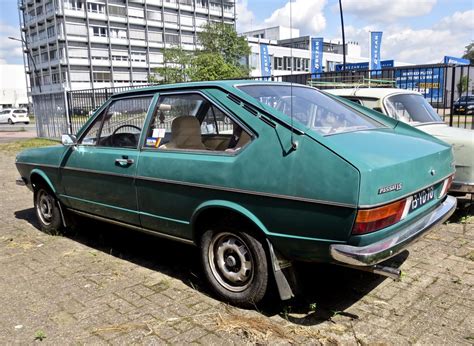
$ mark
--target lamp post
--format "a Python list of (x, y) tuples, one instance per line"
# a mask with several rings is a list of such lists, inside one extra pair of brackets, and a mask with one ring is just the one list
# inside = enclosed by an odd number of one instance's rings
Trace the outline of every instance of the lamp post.
[[(36, 75), (36, 77), (38, 77), (36, 65), (30, 50), (28, 46), (28, 42), (27, 44), (26, 39), (25, 41), (21, 35), (21, 39), (20, 39), (13, 37), (7, 37), (12, 40), (21, 42), (25, 45), (26, 51), (26, 52), (28, 55), (33, 64), (34, 72)], [(40, 93), (42, 92), (41, 87), (41, 81), (38, 85)]]
[(342, 0), (339, 0), (340, 17), (341, 21), (342, 40), (343, 48), (343, 69), (345, 72), (346, 68), (346, 54), (345, 35), (344, 22), (343, 17)]

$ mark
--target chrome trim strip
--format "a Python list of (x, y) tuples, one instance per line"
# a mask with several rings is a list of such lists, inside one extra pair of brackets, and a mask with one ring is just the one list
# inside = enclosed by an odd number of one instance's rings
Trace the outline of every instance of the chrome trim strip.
[(37, 163), (25, 162), (21, 162), (19, 161), (14, 164), (18, 165), (22, 165), (20, 164), (27, 165), (40, 167), (55, 168), (59, 168), (59, 166), (52, 165), (48, 164)]
[(361, 247), (344, 244), (332, 244), (330, 247), (330, 256), (337, 262), (350, 265), (361, 266), (371, 266), (386, 260), (396, 255), (405, 249), (407, 245), (432, 228), (444, 222), (454, 213), (457, 203), (457, 199), (451, 196), (447, 196), (446, 200), (429, 213), (412, 223), (391, 236), (374, 243)]
[(359, 208), (372, 208), (385, 205), (398, 200), (411, 196), (416, 193), (422, 191), (427, 188), (431, 186), (435, 185), (441, 182), (447, 178), (454, 174), (455, 173), (451, 173), (449, 174), (443, 178), (438, 180), (423, 187), (418, 190), (408, 193), (390, 200), (375, 204), (371, 205), (360, 205)]
[(92, 214), (74, 209), (68, 207), (68, 210), (76, 214), (87, 217), (119, 226), (128, 228), (145, 233), (156, 236), (164, 238), (171, 240), (178, 241), (186, 244), (195, 245), (195, 243), (191, 240), (178, 237), (152, 230), (138, 226), (133, 225), (114, 220)]
[(247, 190), (232, 188), (223, 187), (214, 185), (210, 185), (197, 183), (186, 182), (164, 179), (141, 176), (136, 176), (136, 179), (140, 180), (157, 182), (177, 185), (181, 185), (193, 187), (209, 189), (253, 195), (265, 197), (269, 197), (304, 202), (317, 204), (321, 204), (342, 207), (352, 208), (356, 208), (356, 205), (352, 204), (327, 201), (313, 199), (293, 196), (262, 192)]

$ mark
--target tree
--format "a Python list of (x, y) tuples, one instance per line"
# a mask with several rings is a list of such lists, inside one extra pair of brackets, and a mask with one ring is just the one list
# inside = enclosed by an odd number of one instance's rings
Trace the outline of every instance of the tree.
[(466, 46), (465, 55), (464, 53), (463, 58), (468, 59), (469, 59), (471, 64), (474, 64), (474, 42), (472, 42)]
[(163, 60), (164, 66), (157, 68), (153, 71), (161, 76), (161, 80), (155, 77), (150, 77), (150, 82), (157, 82), (162, 80), (165, 83), (176, 83), (183, 82), (188, 80), (189, 66), (193, 58), (192, 53), (184, 51), (181, 47), (172, 47), (164, 50), (163, 56)]
[(226, 63), (238, 67), (244, 67), (241, 63), (242, 58), (247, 56), (252, 52), (245, 38), (241, 36), (239, 36), (232, 25), (216, 22), (210, 22), (202, 25), (203, 31), (198, 34), (198, 39), (203, 48), (203, 51), (207, 53), (213, 53), (221, 55)]
[(468, 91), (470, 79), (467, 75), (461, 77), (460, 80), (457, 85), (457, 90), (459, 95), (460, 95), (465, 92)]
[(227, 79), (236, 78), (242, 78), (249, 75), (245, 71), (245, 70), (237, 66), (225, 62), (224, 58), (220, 54), (203, 52), (195, 56), (189, 69), (189, 78), (194, 81)]

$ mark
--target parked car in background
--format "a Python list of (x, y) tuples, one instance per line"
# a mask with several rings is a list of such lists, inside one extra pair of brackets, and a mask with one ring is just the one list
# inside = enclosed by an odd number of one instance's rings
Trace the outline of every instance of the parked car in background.
[(42, 231), (54, 231), (64, 227), (70, 214), (78, 214), (166, 238), (198, 246), (205, 277), (213, 291), (224, 300), (240, 305), (253, 306), (261, 300), (273, 279), (282, 299), (291, 299), (293, 292), (286, 275), (294, 261), (327, 262), (398, 277), (401, 272), (379, 264), (403, 250), (418, 237), (449, 217), (456, 207), (456, 199), (447, 195), (454, 171), (452, 150), (449, 145), (433, 137), (377, 113), (362, 109), (357, 111), (313, 88), (282, 83), (238, 80), (164, 85), (115, 94), (99, 109), (76, 135), (63, 135), (63, 145), (26, 150), (16, 156), (16, 165), (21, 176), (18, 182), (33, 190), (35, 211)]
[(9, 109), (4, 109), (0, 111), (0, 123), (7, 123), (12, 125), (13, 124), (20, 123), (29, 124), (30, 120), (26, 109), (16, 108), (7, 108)]
[(461, 97), (457, 100), (454, 103), (454, 113), (457, 114), (474, 114), (474, 95), (467, 95)]
[(415, 91), (392, 88), (364, 88), (352, 89), (340, 89), (324, 90), (328, 93), (342, 97), (382, 113), (394, 119), (407, 123), (452, 145), (455, 157), (456, 173), (453, 183), (451, 186), (450, 193), (456, 195), (464, 195), (467, 193), (474, 193), (474, 131), (467, 129), (451, 127), (446, 124), (421, 94)]

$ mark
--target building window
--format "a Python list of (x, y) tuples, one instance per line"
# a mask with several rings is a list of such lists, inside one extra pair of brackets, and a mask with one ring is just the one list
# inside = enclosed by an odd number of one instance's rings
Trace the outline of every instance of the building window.
[(109, 72), (94, 72), (93, 75), (93, 79), (95, 83), (106, 82), (106, 83), (111, 81), (111, 73)]
[(291, 70), (292, 68), (291, 57), (284, 57), (284, 70)]
[(48, 62), (48, 52), (45, 52), (41, 54), (41, 60), (43, 63)]
[(113, 38), (119, 38), (126, 39), (127, 37), (127, 33), (126, 29), (122, 29), (112, 28), (110, 30), (110, 37)]
[(90, 2), (87, 4), (88, 12), (96, 13), (100, 13), (103, 14), (105, 11), (105, 5), (94, 3), (90, 3)]
[(54, 60), (57, 59), (57, 51), (56, 49), (54, 50), (49, 51), (49, 54), (50, 60)]
[(125, 17), (126, 15), (126, 11), (125, 7), (115, 6), (109, 5), (108, 7), (108, 11), (110, 16), (114, 16)]
[(150, 20), (161, 21), (162, 17), (161, 16), (161, 12), (156, 11), (152, 11), (148, 10), (147, 13), (147, 19)]
[(65, 0), (65, 7), (66, 9), (75, 10), (82, 10), (83, 8), (83, 4), (82, 0)]
[(146, 53), (140, 52), (133, 52), (132, 50), (130, 60), (134, 62), (146, 62)]
[(93, 32), (93, 36), (102, 37), (107, 37), (107, 28), (103, 27), (92, 27)]
[(283, 70), (283, 58), (281, 57), (274, 57), (274, 63), (273, 65), (275, 70)]
[(53, 26), (49, 27), (47, 29), (47, 34), (48, 38), (50, 38), (54, 36), (55, 36), (55, 27)]
[(176, 34), (170, 34), (166, 33), (165, 36), (165, 41), (166, 43), (175, 44), (179, 44), (179, 36)]

